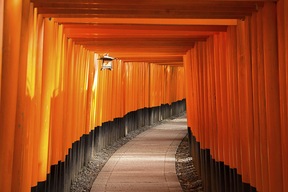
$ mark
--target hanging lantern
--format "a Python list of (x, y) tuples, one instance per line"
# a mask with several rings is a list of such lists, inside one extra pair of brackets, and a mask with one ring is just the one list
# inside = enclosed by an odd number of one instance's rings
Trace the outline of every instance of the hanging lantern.
[(106, 70), (104, 69), (112, 70), (113, 68), (113, 60), (116, 58), (111, 57), (107, 54), (104, 55), (98, 59), (103, 61), (102, 62), (101, 70)]

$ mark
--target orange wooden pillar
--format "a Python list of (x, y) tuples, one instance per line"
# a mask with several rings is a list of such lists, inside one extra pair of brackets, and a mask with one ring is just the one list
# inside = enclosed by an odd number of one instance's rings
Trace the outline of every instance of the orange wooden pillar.
[(247, 17), (245, 22), (239, 21), (237, 26), (238, 30), (237, 29), (238, 34), (237, 39), (237, 51), (238, 59), (237, 57), (238, 74), (239, 106), (238, 104), (239, 112), (240, 133), (241, 155), (241, 160), (243, 164), (241, 171), (243, 182), (249, 184), (251, 180), (252, 167), (250, 162), (250, 158), (253, 154), (252, 149), (253, 151), (253, 145), (251, 140), (251, 136), (253, 130), (252, 99), (252, 78), (251, 71), (249, 39), (249, 27), (247, 23), (249, 19)]
[(230, 26), (228, 29), (227, 42), (229, 45), (226, 50), (227, 57), (227, 80), (229, 84), (228, 99), (229, 111), (228, 109), (229, 120), (232, 125), (228, 127), (232, 139), (230, 144), (231, 144), (230, 148), (231, 152), (230, 156), (232, 160), (230, 158), (229, 166), (232, 168), (237, 168), (237, 173), (240, 174), (242, 173), (242, 166), (244, 166), (241, 160), (241, 137), (240, 137), (242, 129), (239, 122), (240, 121), (239, 100), (240, 95), (239, 90), (238, 70), (238, 66), (237, 57), (237, 30), (236, 26)]
[(72, 147), (72, 138), (73, 118), (73, 90), (74, 86), (73, 77), (73, 69), (74, 67), (72, 61), (73, 51), (74, 47), (71, 39), (68, 39), (67, 42), (65, 65), (65, 68), (67, 71), (64, 76), (64, 85), (65, 89), (64, 94), (64, 107), (63, 109), (66, 113), (63, 114), (63, 126), (65, 130), (65, 134), (63, 136), (63, 146), (65, 149), (65, 154), (69, 153), (68, 152), (68, 149)]
[(125, 87), (124, 87), (122, 82), (123, 82), (125, 71), (124, 72), (123, 67), (125, 67), (125, 66), (124, 62), (120, 61), (118, 61), (119, 66), (118, 77), (118, 81), (119, 97), (117, 98), (117, 102), (119, 102), (119, 116), (122, 117), (124, 116), (124, 108), (125, 104), (124, 101)]
[[(125, 115), (128, 111), (128, 103), (127, 99), (129, 95), (129, 89), (128, 85), (129, 83), (128, 79), (129, 80), (127, 75), (129, 75), (129, 63), (125, 62), (127, 63), (124, 63), (122, 70), (125, 71), (126, 71), (126, 73), (124, 71), (123, 76), (123, 86), (124, 96), (123, 94), (124, 100), (124, 107), (123, 109)], [(128, 74), (127, 72), (128, 71)]]
[[(262, 10), (261, 8), (257, 14), (257, 48), (258, 46), (257, 55), (257, 62), (258, 84), (258, 93), (259, 95), (258, 100), (259, 120), (260, 134), (259, 132), (260, 142), (259, 146), (260, 148), (261, 177), (262, 189), (260, 185), (259, 191), (260, 190), (268, 190), (269, 188), (269, 180), (268, 163), (267, 139), (267, 135), (266, 114), (266, 110), (265, 105), (266, 100), (265, 93), (265, 86), (264, 67), (263, 46), (263, 21)], [(256, 181), (257, 182), (258, 178)]]
[(229, 146), (229, 166), (233, 169), (237, 167), (236, 163), (237, 157), (236, 159), (237, 153), (237, 147), (236, 143), (237, 139), (235, 138), (234, 133), (236, 132), (236, 128), (235, 107), (235, 103), (236, 103), (234, 95), (237, 94), (236, 91), (237, 86), (235, 86), (235, 69), (237, 69), (237, 62), (233, 59), (237, 57), (236, 50), (237, 50), (235, 41), (236, 39), (236, 33), (234, 25), (233, 27), (228, 27), (227, 32), (227, 41), (226, 56), (227, 72), (226, 76), (227, 80), (227, 100), (226, 100), (229, 107), (227, 109), (227, 132), (229, 139), (230, 137)]
[(240, 94), (239, 85), (238, 74), (238, 70), (237, 53), (238, 55), (237, 48), (237, 27), (232, 27), (232, 32), (231, 30), (233, 41), (232, 45), (233, 47), (233, 57), (234, 55), (233, 62), (231, 71), (233, 92), (232, 98), (233, 96), (233, 103), (234, 113), (233, 118), (234, 124), (234, 128), (233, 132), (234, 132), (233, 136), (235, 140), (234, 139), (234, 143), (235, 151), (233, 152), (235, 156), (235, 163), (237, 167), (237, 173), (240, 174), (242, 173), (242, 168), (244, 164), (241, 159), (241, 152), (242, 154), (241, 147), (241, 136), (240, 138), (241, 132), (240, 119), (239, 102)]
[(29, 32), (33, 32), (33, 7), (29, 1), (22, 1), (22, 14), (21, 37), (20, 54), (18, 80), (17, 104), (16, 117), (16, 126), (14, 140), (14, 153), (13, 164), (12, 191), (30, 191), (30, 187), (32, 175), (32, 156), (33, 148), (32, 139), (33, 131), (27, 122), (30, 118), (29, 113), (27, 106), (29, 106), (30, 100), (30, 95), (27, 95), (27, 79), (28, 53), (30, 50), (28, 49), (29, 37)]
[[(185, 60), (184, 61), (184, 66), (186, 77), (186, 97), (187, 119), (187, 124), (189, 128), (190, 126), (191, 132), (193, 127), (192, 124), (194, 121), (193, 120), (193, 116), (194, 118), (192, 107), (193, 109), (193, 92), (192, 85), (193, 87), (192, 74), (192, 65), (191, 50), (189, 50), (186, 54), (187, 59)], [(186, 64), (185, 62), (186, 60)]]
[(192, 77), (191, 88), (193, 92), (193, 103), (192, 107), (194, 108), (190, 109), (193, 111), (193, 120), (192, 118), (193, 124), (191, 124), (194, 136), (195, 136), (197, 141), (200, 141), (199, 132), (200, 132), (199, 127), (199, 105), (198, 107), (199, 102), (199, 98), (198, 79), (199, 78), (198, 71), (198, 66), (197, 51), (196, 46), (195, 48), (191, 50), (191, 57), (192, 55), (191, 61), (192, 69), (191, 67), (192, 73)]
[(57, 164), (59, 160), (64, 161), (65, 155), (63, 149), (63, 144), (62, 139), (66, 132), (63, 126), (64, 104), (64, 84), (63, 86), (64, 78), (64, 73), (68, 71), (64, 69), (64, 63), (62, 60), (64, 56), (63, 53), (63, 26), (54, 23), (53, 31), (54, 35), (54, 39), (55, 45), (54, 43), (55, 55), (55, 64), (53, 73), (54, 73), (54, 81), (53, 91), (51, 95), (51, 100), (50, 121), (49, 144), (49, 166)]
[(115, 64), (115, 61), (113, 61), (114, 65), (113, 64), (113, 69), (111, 74), (112, 74), (110, 78), (111, 78), (111, 89), (110, 93), (111, 92), (109, 96), (110, 96), (111, 102), (109, 102), (110, 104), (109, 108), (110, 112), (110, 117), (109, 119), (113, 121), (113, 120), (116, 116), (117, 106), (115, 101), (115, 97), (112, 96), (116, 95), (117, 89), (117, 85), (115, 79), (115, 78), (117, 75), (117, 68)]
[(96, 106), (95, 104), (96, 110), (96, 124), (97, 126), (101, 126), (102, 110), (101, 111), (102, 104), (101, 99), (102, 101), (102, 91), (101, 93), (103, 81), (102, 80), (103, 73), (100, 73), (101, 65), (100, 61), (98, 60), (98, 56), (96, 53), (95, 57), (96, 67), (95, 65), (97, 76), (97, 82), (95, 86), (96, 98)]
[[(38, 181), (38, 168), (39, 146), (39, 137), (40, 131), (39, 129), (41, 120), (41, 116), (40, 112), (41, 108), (41, 101), (42, 79), (42, 70), (43, 48), (43, 36), (44, 32), (43, 19), (41, 15), (38, 15), (36, 10), (34, 10), (34, 24), (33, 29), (34, 27), (33, 44), (33, 52), (31, 56), (31, 61), (28, 66), (27, 72), (32, 72), (26, 76), (33, 82), (30, 88), (33, 98), (31, 101), (31, 109), (33, 116), (30, 120), (31, 130), (33, 133), (33, 143), (32, 141), (33, 149), (33, 157), (32, 164), (38, 166), (33, 166), (31, 186), (36, 186)], [(32, 68), (34, 70), (28, 70)]]
[[(3, 27), (4, 19), (4, 1), (0, 1), (0, 77), (2, 74), (2, 49), (3, 45), (2, 47), (3, 43), (3, 29), (4, 25)], [(1, 77), (0, 79), (0, 101), (1, 99)]]
[(154, 73), (154, 67), (155, 69), (154, 65), (151, 65), (150, 63), (149, 68), (149, 107), (152, 107), (154, 104), (154, 97), (155, 93), (153, 87), (154, 89), (155, 83), (154, 76), (151, 75)]
[(215, 39), (212, 35), (207, 41), (208, 47), (207, 45), (207, 50), (208, 64), (208, 68), (209, 88), (209, 92), (207, 97), (209, 98), (209, 109), (210, 113), (209, 122), (210, 120), (209, 129), (209, 147), (211, 154), (212, 158), (217, 159), (219, 159), (218, 150), (218, 138), (217, 134), (218, 130), (218, 126), (216, 108), (216, 91), (215, 70), (215, 63), (217, 63), (217, 61), (215, 61), (214, 44)]
[[(228, 107), (229, 103), (227, 101), (228, 97), (227, 99), (228, 94), (227, 87), (229, 82), (227, 80), (227, 65), (228, 65), (226, 57), (227, 51), (227, 32), (223, 32), (219, 33), (220, 42), (218, 48), (219, 46), (220, 53), (219, 51), (220, 69), (220, 73), (221, 93), (221, 99), (222, 119), (222, 126), (223, 148), (223, 161), (225, 165), (229, 165), (230, 164), (229, 157), (229, 152), (231, 144), (230, 141), (231, 137), (229, 135), (229, 130), (231, 130), (228, 123)], [(225, 183), (227, 182), (226, 180)]]
[(214, 35), (213, 40), (214, 38), (214, 71), (215, 91), (215, 96), (216, 114), (216, 118), (217, 126), (215, 127), (215, 131), (217, 139), (216, 150), (215, 160), (219, 162), (224, 162), (224, 157), (223, 152), (224, 154), (223, 145), (223, 139), (224, 141), (223, 134), (223, 117), (222, 102), (221, 81), (221, 70), (220, 66), (223, 65), (220, 55), (221, 54), (219, 49), (220, 47), (219, 45), (222, 43), (219, 35)]
[(72, 142), (79, 140), (81, 124), (81, 120), (82, 118), (80, 113), (81, 109), (81, 87), (81, 82), (80, 78), (81, 78), (80, 74), (82, 63), (81, 59), (82, 55), (81, 50), (82, 52), (81, 45), (76, 44), (74, 45), (75, 47), (74, 57), (75, 59), (73, 64), (74, 66), (74, 76), (73, 78), (75, 83), (74, 86), (75, 86), (73, 90), (74, 91), (73, 98), (74, 102), (73, 103), (73, 116), (74, 122), (73, 127), (74, 133)]
[[(1, 97), (0, 125), (0, 157), (0, 171), (1, 169), (0, 178), (0, 187), (2, 191), (11, 191), (13, 162), (14, 144), (15, 129), (16, 125), (15, 123), (16, 113), (17, 96), (18, 80), (18, 76), (19, 64), (21, 31), (22, 11), (22, 0), (14, 1), (5, 0), (4, 3), (4, 11), (0, 13), (2, 14), (3, 12), (4, 18), (3, 26), (5, 26), (3, 32), (2, 66), (1, 77)], [(20, 158), (19, 156), (14, 158)]]
[(94, 60), (94, 53), (90, 52), (89, 54), (88, 63), (88, 73), (87, 80), (87, 94), (86, 113), (86, 118), (85, 129), (85, 133), (88, 134), (94, 127), (95, 126), (93, 122), (93, 117), (92, 115), (94, 107), (93, 102), (93, 84), (95, 75)]
[[(264, 95), (260, 95), (260, 89), (262, 82), (260, 79), (261, 67), (263, 70), (263, 62), (261, 62), (261, 60), (263, 61), (262, 57), (258, 59), (259, 55), (263, 55), (263, 51), (261, 52), (262, 54), (258, 54), (258, 49), (260, 52), (261, 48), (259, 46), (259, 42), (263, 43), (262, 42), (262, 31), (258, 31), (257, 24), (258, 26), (257, 15), (258, 14), (253, 14), (251, 20), (251, 60), (252, 70), (253, 104), (253, 115), (254, 119), (253, 123), (254, 133), (253, 137), (254, 141), (254, 153), (255, 153), (254, 157), (252, 156), (254, 158), (255, 164), (255, 173), (254, 184), (256, 188), (260, 191), (262, 191), (262, 169), (261, 148), (261, 139), (260, 134), (262, 131), (266, 132), (266, 127), (260, 127), (260, 115), (259, 104), (261, 99)], [(260, 36), (260, 38), (257, 37)]]
[(98, 73), (97, 64), (98, 58), (97, 54), (93, 53), (91, 53), (91, 59), (90, 63), (91, 69), (90, 74), (91, 76), (93, 72), (93, 77), (90, 78), (93, 78), (91, 92), (91, 102), (92, 108), (90, 111), (90, 115), (91, 117), (90, 122), (91, 130), (97, 127), (97, 123), (96, 114), (99, 112), (97, 111), (96, 113), (97, 105), (97, 89), (98, 77)]
[(198, 90), (198, 100), (199, 98), (197, 105), (199, 106), (198, 109), (198, 117), (199, 123), (198, 127), (199, 133), (200, 147), (204, 149), (205, 149), (205, 129), (206, 131), (204, 124), (204, 112), (205, 114), (204, 105), (205, 101), (206, 103), (204, 96), (204, 86), (205, 88), (204, 80), (204, 76), (203, 65), (205, 65), (205, 60), (204, 62), (203, 58), (204, 42), (200, 42), (196, 44), (198, 49), (197, 54), (198, 61), (197, 64), (198, 72), (197, 70), (198, 76), (197, 82)]
[(79, 117), (77, 113), (79, 110), (79, 93), (78, 95), (79, 81), (77, 75), (78, 70), (79, 72), (79, 68), (78, 68), (80, 64), (78, 64), (79, 60), (79, 46), (77, 45), (73, 42), (72, 46), (71, 59), (72, 57), (71, 61), (70, 66), (71, 64), (71, 100), (71, 137), (70, 144), (72, 148), (72, 143), (77, 140), (77, 138), (78, 132), (77, 127), (79, 124)]
[(48, 18), (44, 20), (44, 39), (43, 46), (44, 44), (43, 55), (43, 68), (42, 79), (41, 102), (41, 112), (39, 143), (38, 172), (38, 181), (46, 181), (46, 175), (49, 171), (49, 158), (48, 154), (49, 150), (49, 135), (51, 124), (50, 120), (51, 108), (51, 97), (53, 93), (54, 77), (53, 69), (54, 65), (52, 65), (54, 57), (53, 57), (55, 49), (54, 48), (54, 33), (54, 24), (53, 20), (49, 20)]
[(279, 78), (280, 100), (280, 107), (281, 129), (282, 155), (283, 185), (283, 191), (288, 191), (288, 164), (285, 162), (288, 162), (288, 144), (287, 140), (288, 136), (288, 128), (287, 130), (288, 124), (288, 65), (287, 67), (288, 61), (288, 11), (287, 13), (288, 5), (288, 0), (281, 0), (277, 2), (277, 21), (278, 43), (278, 49), (279, 71)]
[(264, 66), (265, 89), (266, 105), (266, 109), (267, 117), (266, 115), (267, 129), (267, 143), (268, 157), (267, 155), (269, 165), (268, 169), (269, 173), (269, 191), (283, 191), (283, 186), (282, 161), (282, 154), (281, 131), (280, 112), (279, 79), (278, 57), (277, 50), (277, 29), (276, 6), (274, 3), (265, 3), (263, 10), (263, 34)]
[(71, 40), (68, 40), (65, 35), (63, 38), (63, 44), (64, 42), (63, 49), (63, 59), (62, 57), (63, 65), (63, 69), (64, 69), (62, 78), (63, 86), (63, 117), (62, 128), (64, 133), (66, 134), (62, 134), (61, 143), (62, 141), (62, 151), (63, 159), (67, 153), (68, 155), (69, 143), (71, 137), (71, 133), (69, 128), (69, 124), (68, 119), (70, 115), (71, 111), (71, 110), (68, 109), (72, 106), (69, 106), (70, 92), (69, 74), (70, 72), (69, 61), (68, 57), (71, 43)]
[(187, 122), (188, 127), (192, 128), (191, 123), (192, 125), (192, 114), (193, 116), (192, 107), (192, 102), (193, 94), (191, 86), (192, 86), (191, 82), (192, 82), (192, 69), (191, 60), (191, 51), (189, 50), (186, 54), (183, 59), (184, 61), (184, 66), (186, 81), (186, 85), (185, 83), (186, 89), (186, 98)]

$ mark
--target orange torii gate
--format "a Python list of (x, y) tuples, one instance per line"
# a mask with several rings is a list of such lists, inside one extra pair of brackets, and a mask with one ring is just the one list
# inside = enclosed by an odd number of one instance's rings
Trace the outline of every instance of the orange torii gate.
[[(94, 1), (84, 0), (48, 0), (5, 0), (0, 2), (0, 98), (1, 102), (0, 129), (0, 188), (4, 191), (28, 191), (45, 188), (48, 182), (56, 189), (70, 190), (63, 183), (69, 183), (72, 177), (96, 148), (95, 138), (104, 127), (114, 133), (98, 142), (102, 147), (125, 133), (125, 123), (131, 125), (128, 131), (134, 129), (139, 124), (148, 124), (160, 119), (161, 110), (166, 109), (175, 113), (182, 112), (187, 104), (188, 126), (191, 133), (192, 152), (207, 191), (255, 190), (262, 191), (288, 191), (288, 168), (287, 123), (288, 94), (287, 89), (288, 4), (287, 0), (272, 1), (268, 0), (223, 0), (184, 1), (146, 0), (137, 3), (128, 0)], [(101, 71), (98, 61), (98, 54), (108, 53), (120, 60), (114, 61), (112, 71)], [(62, 180), (50, 175), (63, 171), (63, 166), (69, 174)]]

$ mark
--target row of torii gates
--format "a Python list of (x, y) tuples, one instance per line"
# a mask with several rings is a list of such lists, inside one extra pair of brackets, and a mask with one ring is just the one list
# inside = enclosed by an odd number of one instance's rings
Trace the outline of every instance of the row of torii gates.
[[(145, 0), (141, 1), (117, 0), (104, 1), (98, 0), (47, 0), (5, 0), (0, 2), (0, 90), (1, 94), (0, 137), (0, 191), (41, 191), (51, 184), (51, 179), (58, 179), (61, 191), (69, 191), (70, 181), (92, 154), (131, 131), (145, 125), (151, 124), (186, 110), (191, 149), (199, 173), (203, 179), (206, 191), (288, 191), (288, 112), (288, 0), (206, 0), (198, 1), (170, 0)], [(105, 52), (117, 59), (113, 60), (113, 70), (101, 70), (102, 59)]]

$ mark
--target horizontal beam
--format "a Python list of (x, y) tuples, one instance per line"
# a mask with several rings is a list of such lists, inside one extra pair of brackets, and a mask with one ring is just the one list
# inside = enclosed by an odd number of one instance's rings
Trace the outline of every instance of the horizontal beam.
[(168, 56), (161, 58), (159, 57), (148, 56), (144, 57), (121, 57), (121, 60), (125, 62), (143, 62), (154, 63), (170, 65), (183, 65), (183, 58), (182, 56), (176, 57)]
[(192, 18), (197, 19), (242, 19), (246, 16), (251, 16), (253, 12), (245, 10), (241, 12), (233, 11), (219, 12), (215, 11), (203, 12), (200, 9), (199, 12), (183, 11), (163, 11), (159, 10), (145, 11), (139, 11), (133, 10), (121, 11), (107, 10), (109, 11), (95, 10), (89, 10), (67, 9), (61, 9), (41, 10), (40, 8), (39, 12), (46, 18), (52, 17), (56, 18), (67, 17), (76, 17), (81, 18), (89, 17), (112, 18), (136, 18), (134, 17), (143, 18), (161, 18), (184, 19), (188, 19)]
[(116, 47), (102, 46), (102, 47), (86, 45), (84, 47), (88, 49), (97, 53), (104, 53), (117, 52), (130, 53), (130, 52), (134, 53), (139, 52), (137, 53), (141, 54), (141, 52), (146, 52), (153, 53), (151, 52), (160, 53), (165, 53), (174, 54), (172, 53), (182, 54), (182, 55), (186, 53), (187, 51), (188, 50), (194, 47), (195, 46), (187, 46), (169, 47), (157, 47), (149, 46), (143, 47), (139, 46), (131, 47), (120, 46)]
[(67, 37), (72, 38), (82, 38), (95, 38), (103, 36), (104, 37), (110, 37), (108, 36), (115, 37), (140, 37), (138, 36), (147, 37), (176, 37), (203, 36), (209, 36), (214, 34), (216, 32), (206, 31), (189, 31), (191, 30), (183, 31), (159, 30), (137, 30), (137, 27), (135, 30), (115, 29), (95, 29), (91, 28), (85, 29), (78, 29), (64, 28), (64, 31), (67, 36)]
[(233, 19), (166, 19), (140, 18), (55, 18), (55, 21), (61, 24), (111, 24), (116, 25), (114, 24), (139, 25), (176, 25), (174, 26), (183, 25), (195, 25), (208, 26), (212, 25), (214, 26), (219, 25), (226, 26), (233, 25), (237, 25), (237, 20)]
[(143, 11), (162, 10), (167, 12), (184, 11), (184, 12), (189, 11), (193, 11), (199, 12), (197, 11), (207, 12), (211, 11), (218, 12), (235, 11), (240, 12), (244, 10), (248, 11), (256, 11), (257, 9), (258, 3), (237, 2), (239, 3), (229, 2), (224, 3), (222, 2), (196, 2), (181, 4), (169, 4), (169, 1), (165, 4), (141, 4), (143, 5), (135, 4), (123, 4), (119, 3), (114, 5), (110, 4), (106, 4), (84, 3), (70, 3), (72, 2), (66, 3), (54, 3), (52, 2), (38, 3), (33, 4), (38, 8), (40, 13), (50, 12), (48, 10), (76, 10), (74, 9), (86, 11), (84, 10), (107, 11), (112, 11), (116, 12), (133, 10), (138, 12), (139, 10)]
[(245, 4), (249, 3), (251, 4), (267, 2), (277, 2), (277, 0), (202, 0), (197, 2), (197, 1), (177, 0), (168, 0), (170, 1), (164, 0), (143, 0), (139, 1), (123, 0), (111, 0), (107, 1), (99, 0), (72, 0), (74, 1), (68, 0), (48, 0), (50, 1), (44, 0), (31, 0), (34, 4), (45, 3), (49, 2), (50, 3), (74, 3), (89, 4), (106, 5), (104, 4), (113, 5), (144, 5), (148, 4), (155, 5), (165, 5), (169, 4), (170, 5), (181, 5), (194, 4), (209, 3), (207, 4), (219, 3), (226, 4), (224, 3)]
[(194, 18), (231, 18), (238, 19), (250, 15), (254, 12), (257, 11), (259, 6), (263, 6), (263, 1), (255, 1), (257, 0), (249, 1), (239, 1), (224, 0), (220, 1), (210, 0), (195, 1), (175, 0), (168, 1), (164, 0), (147, 0), (143, 1), (113, 0), (106, 1), (98, 0), (72, 0), (74, 1), (66, 0), (51, 0), (47, 1), (41, 0), (34, 0), (34, 6), (38, 8), (38, 12), (46, 17), (79, 17), (77, 18), (85, 17), (96, 18), (94, 17), (103, 18), (172, 18), (187, 18), (185, 19)]
[(96, 30), (125, 30), (138, 30), (136, 31), (143, 30), (148, 30), (152, 31), (156, 30), (169, 31), (213, 31), (217, 32), (221, 31), (225, 31), (227, 30), (227, 26), (223, 25), (166, 25), (162, 24), (160, 25), (130, 24), (112, 24), (114, 25), (108, 24), (88, 24), (82, 23), (80, 24), (65, 24), (65, 28), (74, 29), (78, 29), (83, 30), (87, 29)]

